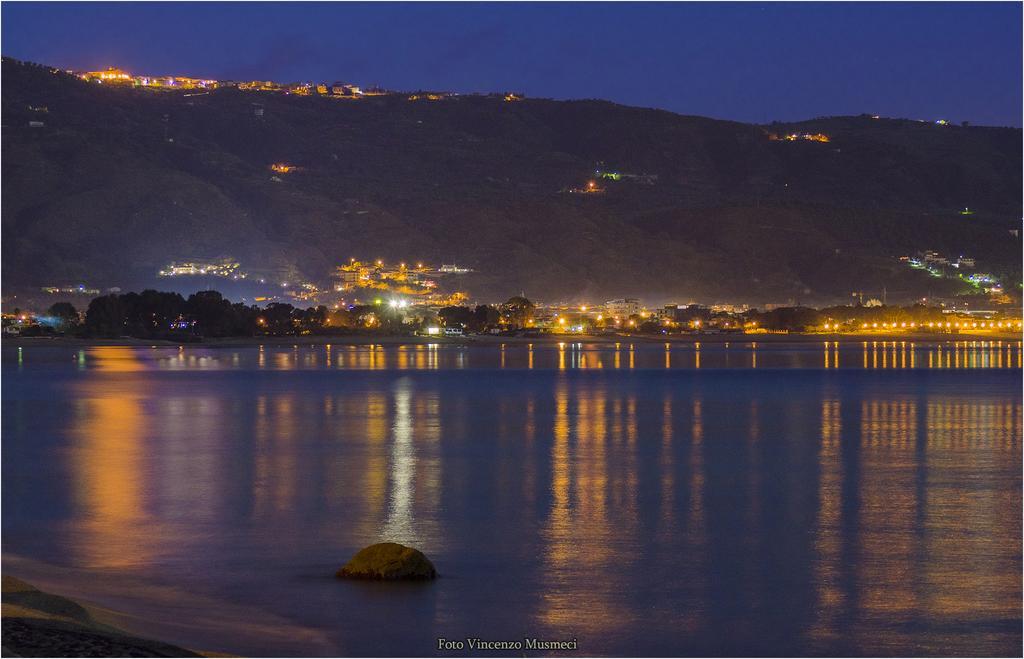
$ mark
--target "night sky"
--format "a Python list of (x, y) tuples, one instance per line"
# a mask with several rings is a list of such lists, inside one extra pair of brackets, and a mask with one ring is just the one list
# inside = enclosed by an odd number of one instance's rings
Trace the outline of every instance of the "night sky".
[(682, 113), (757, 122), (868, 112), (886, 116), (1020, 126), (1022, 103), (1022, 9), (1020, 3), (639, 4), (581, 3), (487, 4), (237, 3), (4, 3), (2, 7), (2, 54), (78, 71), (118, 66), (140, 74), (175, 74), (227, 79), (270, 79), (280, 81), (344, 81), (399, 90), (521, 91), (532, 97), (603, 98), (631, 105), (657, 107)]

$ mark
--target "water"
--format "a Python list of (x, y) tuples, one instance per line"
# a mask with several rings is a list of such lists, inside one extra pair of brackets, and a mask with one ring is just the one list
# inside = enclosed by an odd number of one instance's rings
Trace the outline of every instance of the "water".
[[(132, 614), (132, 629), (191, 647), (244, 654), (361, 655), (433, 654), (438, 639), (576, 639), (582, 655), (1018, 655), (1021, 638), (1021, 348), (1018, 341), (945, 344), (874, 343), (665, 346), (658, 344), (455, 346), (275, 346), (235, 348), (3, 348), (3, 568), (31, 581)], [(431, 557), (443, 577), (429, 584), (352, 583), (333, 579), (333, 572), (361, 547), (386, 539), (420, 547)]]

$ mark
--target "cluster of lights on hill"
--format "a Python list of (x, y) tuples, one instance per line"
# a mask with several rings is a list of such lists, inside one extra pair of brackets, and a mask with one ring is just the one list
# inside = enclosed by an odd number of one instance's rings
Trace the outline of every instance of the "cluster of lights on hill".
[(168, 75), (160, 76), (136, 75), (122, 69), (112, 67), (101, 71), (78, 72), (74, 74), (86, 81), (103, 84), (155, 89), (202, 89), (206, 90), (225, 87), (234, 87), (245, 90), (256, 91), (276, 91), (302, 95), (322, 95), (353, 98), (383, 94), (383, 89), (369, 89), (365, 90), (358, 86), (346, 83), (336, 82), (330, 84), (309, 82), (287, 83), (279, 83), (271, 81), (243, 81), (221, 80)]
[[(111, 67), (103, 71), (70, 72), (86, 81), (102, 84), (162, 90), (207, 90), (230, 87), (248, 91), (277, 92), (306, 96), (323, 96), (353, 99), (383, 95), (393, 93), (377, 87), (365, 88), (352, 84), (340, 82), (298, 82), (284, 83), (260, 80), (248, 81), (222, 80), (166, 75), (159, 76), (135, 75), (122, 69)], [(425, 92), (408, 95), (408, 101), (428, 100), (437, 101), (459, 96), (452, 92)], [(497, 94), (506, 102), (522, 101), (524, 94), (517, 92)]]

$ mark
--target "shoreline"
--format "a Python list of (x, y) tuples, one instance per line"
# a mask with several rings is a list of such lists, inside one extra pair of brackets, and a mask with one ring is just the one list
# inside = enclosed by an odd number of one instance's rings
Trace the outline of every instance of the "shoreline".
[(842, 342), (927, 342), (940, 343), (966, 341), (1022, 341), (1022, 334), (1010, 332), (943, 333), (923, 332), (892, 333), (857, 332), (851, 333), (724, 334), (650, 335), (600, 335), (548, 334), (531, 337), (488, 335), (470, 335), (458, 337), (344, 335), (322, 335), (213, 338), (195, 342), (184, 343), (175, 341), (133, 338), (25, 337), (4, 338), (2, 345), (12, 347), (98, 347), (102, 346), (151, 347), (233, 348), (260, 346), (316, 345), (385, 346), (414, 345), (485, 346), (574, 343), (612, 345), (619, 343), (676, 344), (680, 345), (742, 343), (789, 344), (812, 344), (837, 341)]
[[(252, 656), (287, 656), (297, 644), (309, 650), (310, 656), (335, 656), (338, 648), (321, 630), (243, 602), (234, 601), (171, 583), (124, 574), (115, 569), (71, 567), (40, 561), (23, 555), (4, 552), (2, 559), (3, 583), (4, 656), (89, 656), (74, 650), (59, 654), (51, 647), (48, 652), (20, 653), (7, 642), (7, 618), (23, 620), (24, 613), (10, 607), (17, 603), (9, 593), (9, 581), (13, 578), (42, 595), (42, 606), (56, 608), (45, 600), (54, 598), (58, 611), (84, 611), (88, 618), (73, 623), (85, 628), (83, 633), (112, 635), (117, 640), (126, 637), (138, 643), (174, 648), (176, 652), (164, 654), (118, 651), (95, 654), (90, 656), (195, 656), (216, 657)], [(29, 594), (29, 598), (39, 599), (41, 595)], [(53, 615), (43, 609), (42, 616)], [(28, 602), (38, 608), (39, 602)], [(47, 624), (41, 620), (33, 625)]]
[(31, 584), (9, 574), (2, 576), (2, 641), (3, 653), (8, 656), (56, 656), (106, 657), (113, 656), (195, 657), (227, 655), (200, 653), (172, 644), (136, 635), (121, 628), (118, 623), (125, 615), (39, 589)]

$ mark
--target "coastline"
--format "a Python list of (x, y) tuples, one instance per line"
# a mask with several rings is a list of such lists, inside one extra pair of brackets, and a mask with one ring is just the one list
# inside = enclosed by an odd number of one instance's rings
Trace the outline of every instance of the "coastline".
[(70, 656), (93, 657), (124, 656), (185, 657), (222, 656), (226, 655), (198, 653), (175, 645), (133, 635), (115, 624), (120, 614), (41, 590), (28, 583), (5, 573), (2, 578), (2, 649), (5, 656)]
[(381, 345), (385, 346), (414, 345), (485, 346), (574, 343), (612, 345), (619, 343), (671, 344), (675, 345), (743, 343), (786, 344), (812, 344), (835, 341), (844, 342), (888, 342), (895, 341), (930, 342), (981, 341), (1022, 341), (1021, 333), (983, 331), (973, 333), (889, 332), (750, 334), (692, 334), (663, 336), (634, 334), (609, 335), (547, 334), (532, 337), (489, 335), (471, 335), (457, 337), (346, 335), (320, 335), (210, 338), (195, 342), (183, 343), (174, 341), (123, 337), (114, 339), (66, 337), (13, 337), (3, 339), (2, 345), (14, 347), (91, 347), (95, 346), (233, 348), (266, 345), (345, 345), (358, 346)]
[[(31, 633), (55, 634), (43, 625), (78, 625), (72, 631), (111, 637), (119, 643), (128, 638), (142, 648), (153, 647), (174, 650), (164, 654), (112, 650), (90, 656), (194, 656), (217, 657), (248, 656), (285, 656), (299, 643), (314, 656), (332, 656), (338, 654), (338, 647), (320, 630), (242, 602), (233, 601), (181, 586), (127, 574), (117, 569), (69, 567), (6, 552), (2, 556), (3, 582), (3, 656), (89, 656), (77, 648), (59, 654), (54, 646), (41, 651), (23, 653), (8, 644), (8, 620), (18, 620), (13, 627), (20, 632), (26, 624), (41, 628)], [(46, 607), (86, 613), (87, 619), (64, 621), (28, 620), (24, 613), (9, 607), (17, 603), (8, 590), (19, 582), (41, 594), (19, 597), (43, 600), (22, 606)]]

